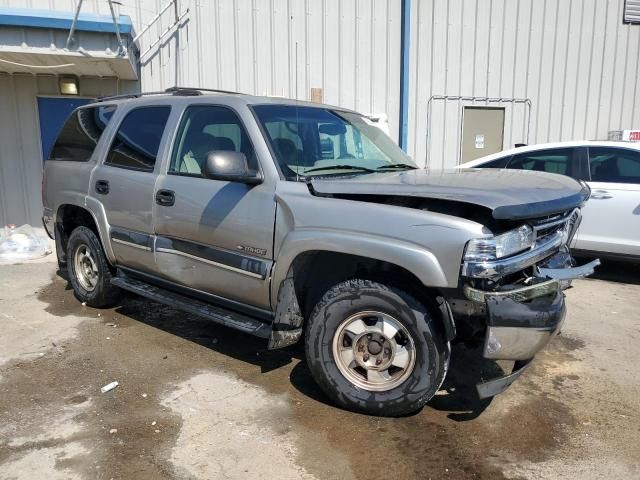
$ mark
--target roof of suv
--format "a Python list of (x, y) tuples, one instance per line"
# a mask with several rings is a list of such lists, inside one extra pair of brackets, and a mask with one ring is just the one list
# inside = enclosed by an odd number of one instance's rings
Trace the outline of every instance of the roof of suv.
[(163, 91), (134, 93), (98, 98), (96, 102), (114, 104), (134, 102), (137, 104), (142, 103), (144, 104), (153, 103), (159, 99), (175, 99), (177, 103), (206, 103), (214, 98), (218, 101), (222, 99), (226, 100), (225, 103), (243, 103), (247, 105), (269, 104), (282, 105), (301, 106), (319, 108), (327, 108), (356, 113), (347, 108), (281, 97), (259, 96), (223, 90), (177, 87), (173, 87)]

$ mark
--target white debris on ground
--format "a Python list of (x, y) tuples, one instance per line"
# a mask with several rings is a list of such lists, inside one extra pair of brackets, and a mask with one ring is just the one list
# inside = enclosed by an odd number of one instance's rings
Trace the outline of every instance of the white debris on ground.
[(51, 242), (44, 234), (40, 234), (32, 227), (26, 224), (19, 227), (12, 225), (8, 225), (0, 230), (0, 263), (7, 264), (43, 257), (51, 253)]
[(114, 381), (102, 387), (101, 390), (102, 393), (106, 393), (116, 388), (119, 384), (119, 382), (118, 381)]

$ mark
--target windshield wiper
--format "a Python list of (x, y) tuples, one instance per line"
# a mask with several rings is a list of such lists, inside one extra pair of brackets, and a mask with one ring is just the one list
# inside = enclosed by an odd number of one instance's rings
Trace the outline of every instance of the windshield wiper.
[(327, 170), (341, 170), (339, 169), (348, 170), (357, 170), (367, 172), (373, 172), (377, 171), (369, 168), (351, 165), (345, 165), (331, 165), (323, 167), (317, 167), (309, 169), (302, 173), (302, 175), (306, 175), (307, 173), (312, 172)]
[(411, 170), (418, 169), (418, 167), (408, 164), (400, 163), (396, 163), (394, 164), (384, 165), (376, 168), (376, 170), (393, 169), (407, 169)]

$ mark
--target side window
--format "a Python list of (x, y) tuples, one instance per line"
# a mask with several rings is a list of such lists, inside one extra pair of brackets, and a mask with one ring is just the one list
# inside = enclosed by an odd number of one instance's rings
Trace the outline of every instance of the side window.
[(76, 110), (72, 113), (64, 125), (49, 155), (48, 160), (73, 161), (84, 162), (89, 161), (94, 150), (104, 131), (112, 117), (116, 107), (107, 105), (108, 106), (91, 107), (87, 107)]
[(513, 169), (534, 170), (565, 175), (570, 175), (572, 171), (572, 164), (575, 150), (570, 148), (563, 149), (553, 149), (538, 151), (527, 152), (514, 155), (506, 168)]
[(198, 105), (189, 107), (185, 111), (173, 151), (169, 172), (174, 174), (187, 175), (201, 177), (208, 154), (213, 151), (234, 151), (244, 153), (246, 157), (250, 168), (257, 168), (257, 162), (252, 144), (238, 116), (229, 108), (217, 106)]
[(143, 107), (132, 110), (125, 117), (121, 123), (111, 145), (105, 161), (106, 165), (123, 168), (151, 172), (154, 168), (159, 147), (170, 112), (170, 106), (159, 106), (155, 107)]
[(602, 147), (597, 147), (593, 148), (589, 148), (590, 171), (591, 181), (602, 182), (627, 183), (640, 184), (640, 152), (622, 148)]

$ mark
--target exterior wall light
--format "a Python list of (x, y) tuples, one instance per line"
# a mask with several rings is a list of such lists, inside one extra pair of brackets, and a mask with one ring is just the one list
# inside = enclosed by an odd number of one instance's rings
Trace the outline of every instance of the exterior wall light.
[(59, 79), (59, 90), (62, 95), (79, 95), (79, 83), (77, 77), (69, 76), (60, 76)]

